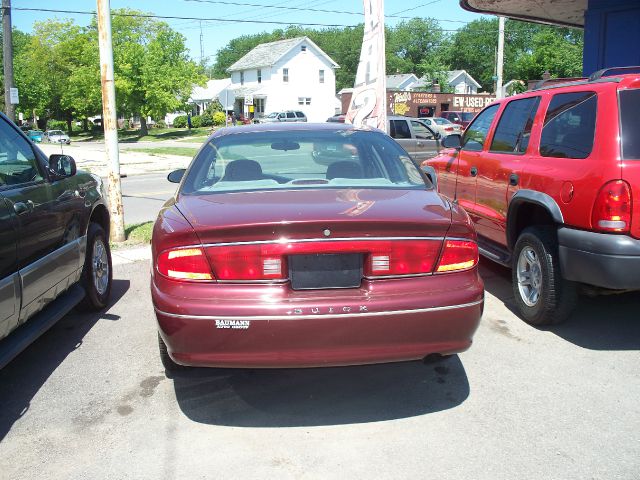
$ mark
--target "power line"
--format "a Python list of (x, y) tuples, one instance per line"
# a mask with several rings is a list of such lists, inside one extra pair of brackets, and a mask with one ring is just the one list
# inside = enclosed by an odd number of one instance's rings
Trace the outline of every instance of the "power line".
[[(291, 11), (326, 13), (351, 15), (363, 17), (363, 12), (358, 12), (341, 10), (310, 8), (306, 7), (280, 6), (279, 4), (271, 5), (257, 4), (231, 1), (215, 0), (184, 0), (182, 1), (197, 3), (226, 5), (237, 6), (258, 7), (264, 9), (275, 9)], [(443, 0), (435, 0), (429, 3), (397, 12), (393, 14), (385, 15), (385, 18), (411, 19), (415, 17), (404, 16), (400, 16), (397, 14), (424, 7)], [(442, 19), (438, 19), (438, 21), (458, 23), (470, 23), (465, 21), (460, 20)]]
[(394, 16), (399, 14), (418, 9), (418, 8), (422, 8), (427, 6), (438, 2), (442, 0), (434, 0), (430, 2), (429, 3), (406, 9), (395, 13), (395, 14), (389, 16)]
[[(128, 13), (112, 12), (111, 15), (125, 17), (149, 18), (173, 20), (190, 20), (216, 22), (227, 22), (232, 21), (236, 23), (273, 24), (284, 25), (311, 26), (330, 27), (354, 27), (358, 25), (331, 24), (327, 24), (308, 22), (290, 22), (278, 21), (238, 19), (210, 18), (195, 17), (173, 16), (166, 16), (151, 14), (137, 13), (139, 14)], [(18, 7), (13, 7), (13, 10), (42, 12), (71, 14), (88, 15), (96, 15), (95, 11), (80, 11), (36, 8)]]

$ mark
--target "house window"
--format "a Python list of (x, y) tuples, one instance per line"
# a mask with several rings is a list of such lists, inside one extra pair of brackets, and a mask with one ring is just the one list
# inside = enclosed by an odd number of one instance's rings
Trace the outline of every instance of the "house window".
[(285, 83), (289, 81), (289, 69), (287, 68), (283, 68), (283, 82), (285, 82)]
[(240, 72), (240, 84), (243, 85), (244, 85), (244, 72)]
[(264, 114), (265, 109), (264, 111), (265, 99), (263, 98), (254, 98), (254, 103), (255, 113), (258, 114)]
[(311, 98), (309, 97), (298, 97), (298, 104), (301, 105), (310, 105), (311, 103)]
[(324, 83), (325, 79), (324, 74), (325, 73), (323, 69), (319, 70), (319, 83)]
[(302, 45), (301, 47), (301, 51), (304, 52), (306, 52), (307, 48), (305, 45)]
[(260, 84), (262, 80), (262, 73), (261, 69), (258, 69), (257, 72), (257, 83)]

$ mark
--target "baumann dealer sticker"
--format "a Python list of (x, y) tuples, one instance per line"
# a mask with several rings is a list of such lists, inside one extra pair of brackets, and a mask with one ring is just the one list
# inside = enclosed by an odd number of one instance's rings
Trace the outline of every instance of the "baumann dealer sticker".
[(219, 329), (236, 329), (245, 330), (249, 328), (251, 322), (248, 320), (215, 320), (216, 328)]

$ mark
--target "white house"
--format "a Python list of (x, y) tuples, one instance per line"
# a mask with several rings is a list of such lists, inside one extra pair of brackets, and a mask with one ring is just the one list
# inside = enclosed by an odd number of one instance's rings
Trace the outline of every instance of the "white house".
[(298, 37), (259, 45), (226, 69), (231, 75), (231, 84), (228, 88), (235, 96), (235, 112), (243, 112), (247, 116), (259, 117), (274, 111), (289, 110), (302, 110), (310, 122), (323, 122), (336, 112), (335, 69), (340, 67), (313, 42), (307, 37)]
[(463, 94), (476, 94), (481, 85), (470, 75), (464, 70), (455, 70), (446, 72), (447, 76), (447, 83), (454, 89), (454, 93)]
[(194, 104), (196, 108), (196, 114), (201, 114), (215, 99), (219, 100), (224, 110), (233, 110), (235, 98), (230, 88), (231, 81), (228, 79), (212, 80), (208, 80), (205, 87), (195, 87), (191, 95), (189, 103)]
[[(431, 87), (431, 81), (424, 77), (419, 78), (414, 74), (396, 74), (396, 75), (386, 75), (387, 89), (393, 90), (410, 91), (426, 89)], [(481, 85), (470, 75), (464, 70), (445, 71), (447, 78), (447, 84), (458, 94), (476, 94)]]

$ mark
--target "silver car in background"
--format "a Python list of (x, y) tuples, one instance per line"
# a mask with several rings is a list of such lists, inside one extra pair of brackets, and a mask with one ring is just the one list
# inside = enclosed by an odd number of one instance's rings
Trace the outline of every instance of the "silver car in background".
[(51, 143), (60, 143), (70, 145), (71, 141), (68, 135), (61, 130), (51, 130), (46, 132), (45, 133), (45, 141)]
[(462, 134), (463, 130), (461, 125), (452, 122), (444, 118), (440, 117), (425, 117), (420, 119), (425, 123), (433, 130), (438, 132), (442, 138), (452, 134)]

